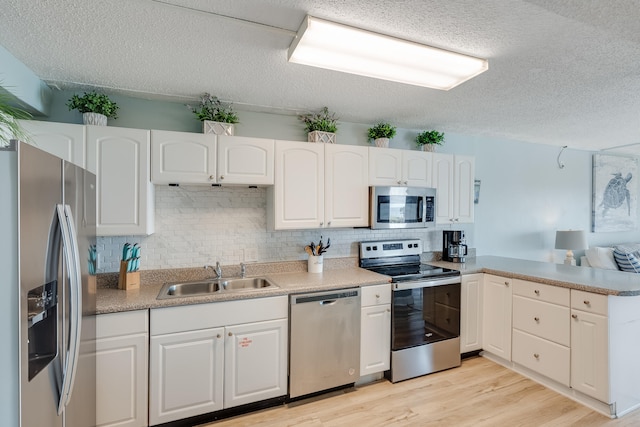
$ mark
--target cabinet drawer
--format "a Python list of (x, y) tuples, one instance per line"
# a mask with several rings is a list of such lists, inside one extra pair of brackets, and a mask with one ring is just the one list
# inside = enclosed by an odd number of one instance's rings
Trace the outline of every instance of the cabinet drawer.
[(287, 318), (288, 314), (288, 296), (283, 296), (264, 298), (258, 298), (230, 301), (152, 309), (150, 314), (151, 336), (171, 333), (220, 327), (225, 325), (246, 323)]
[(513, 296), (513, 327), (548, 340), (554, 341), (559, 344), (568, 346), (570, 343), (570, 308), (518, 296)]
[(105, 314), (101, 314), (96, 317), (96, 339), (139, 334), (146, 334), (148, 331), (148, 310), (133, 311)]
[(361, 289), (361, 306), (363, 307), (382, 304), (391, 304), (391, 284), (383, 284), (381, 285), (377, 285), (363, 286)]
[(568, 307), (570, 303), (570, 289), (538, 283), (517, 279), (515, 279), (513, 285), (513, 291), (514, 295), (519, 295), (538, 300), (556, 304), (563, 305)]
[(512, 361), (528, 368), (556, 381), (566, 386), (569, 386), (570, 380), (570, 348), (534, 336), (514, 329), (513, 334)]
[(599, 314), (606, 316), (608, 315), (608, 296), (571, 289), (571, 308), (588, 312)]

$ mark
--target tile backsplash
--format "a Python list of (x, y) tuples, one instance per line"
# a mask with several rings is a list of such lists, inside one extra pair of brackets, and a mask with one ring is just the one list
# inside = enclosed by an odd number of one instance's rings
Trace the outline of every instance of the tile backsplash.
[(442, 240), (441, 229), (419, 230), (380, 230), (344, 228), (338, 229), (275, 231), (267, 231), (266, 218), (266, 188), (191, 186), (170, 187), (166, 186), (156, 186), (155, 234), (148, 236), (133, 236), (101, 237), (97, 239), (99, 258), (97, 271), (101, 273), (117, 271), (122, 246), (125, 242), (138, 243), (141, 247), (140, 268), (144, 270), (156, 269), (197, 267), (219, 261), (224, 265), (237, 264), (241, 262), (268, 262), (302, 260), (308, 258), (303, 248), (312, 241), (317, 243), (321, 235), (325, 243), (330, 237), (331, 246), (325, 257), (358, 257), (358, 241), (403, 238), (421, 238), (424, 252), (441, 250)]

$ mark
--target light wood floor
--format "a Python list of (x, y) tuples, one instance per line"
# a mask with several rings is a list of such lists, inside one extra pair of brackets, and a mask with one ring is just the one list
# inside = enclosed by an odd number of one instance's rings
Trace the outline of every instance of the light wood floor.
[(339, 392), (327, 397), (273, 408), (208, 424), (211, 427), (238, 426), (266, 427), (299, 426), (305, 427), (328, 426), (368, 427), (373, 426), (481, 426), (501, 427), (528, 426), (640, 426), (640, 409), (617, 420), (612, 420), (485, 358), (477, 357), (463, 361), (462, 367), (394, 384), (384, 381), (358, 387), (355, 391)]

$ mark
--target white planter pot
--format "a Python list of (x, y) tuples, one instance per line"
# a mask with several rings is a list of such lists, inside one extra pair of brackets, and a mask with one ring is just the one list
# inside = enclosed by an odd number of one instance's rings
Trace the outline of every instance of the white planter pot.
[(205, 120), (203, 123), (203, 133), (207, 134), (212, 133), (218, 135), (225, 135), (234, 136), (234, 124), (230, 123), (217, 122), (213, 121), (209, 121)]
[(426, 144), (422, 145), (422, 150), (426, 152), (435, 152), (436, 150), (436, 145), (434, 144)]
[(374, 142), (376, 147), (384, 148), (388, 148), (390, 139), (388, 138), (377, 138), (379, 139), (375, 139)]
[(87, 113), (83, 113), (83, 124), (88, 125), (106, 126), (107, 124), (107, 118), (105, 115), (97, 113), (89, 112)]
[(311, 273), (322, 273), (323, 269), (323, 255), (316, 256), (310, 255), (309, 254), (308, 263), (308, 272)]
[(319, 143), (336, 143), (336, 135), (335, 133), (319, 131), (313, 131), (308, 133), (308, 142)]

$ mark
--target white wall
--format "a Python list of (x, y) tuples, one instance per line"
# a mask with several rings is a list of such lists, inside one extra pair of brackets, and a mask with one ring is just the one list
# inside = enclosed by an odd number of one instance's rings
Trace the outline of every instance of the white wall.
[[(480, 200), (476, 207), (475, 224), (457, 228), (465, 229), (469, 246), (476, 248), (478, 255), (497, 255), (535, 260), (561, 262), (565, 256), (563, 251), (553, 249), (556, 229), (578, 229), (591, 230), (591, 189), (592, 153), (568, 147), (561, 156), (566, 167), (559, 169), (557, 162), (560, 147), (473, 135), (456, 134), (445, 131), (445, 146), (438, 148), (441, 152), (473, 155), (476, 159), (476, 178), (481, 180)], [(424, 240), (427, 252), (441, 250), (441, 229), (424, 232), (409, 231), (390, 233), (348, 229), (327, 231), (267, 232), (264, 220), (265, 190), (224, 188), (218, 189), (157, 187), (156, 216), (156, 234), (147, 238), (134, 237), (102, 238), (98, 240), (104, 255), (100, 271), (115, 271), (119, 248), (125, 241), (141, 243), (143, 252), (142, 269), (197, 266), (216, 259), (229, 264), (243, 261), (242, 249), (257, 249), (259, 261), (304, 259), (303, 246), (321, 235), (332, 238), (332, 248), (327, 256), (357, 256), (356, 241), (383, 238), (404, 238), (416, 236)], [(109, 121), (110, 126), (134, 127), (199, 132), (202, 126), (183, 104), (145, 100), (117, 96), (113, 99), (120, 105), (119, 119)], [(303, 125), (296, 116), (243, 111), (239, 111), (240, 123), (236, 125), (236, 135), (292, 140), (306, 140)], [(339, 123), (337, 143), (367, 146), (366, 131), (372, 124)], [(53, 114), (46, 120), (81, 123), (81, 115), (76, 112), (69, 112), (64, 105), (73, 92), (55, 92)], [(588, 233), (590, 246), (640, 241), (640, 230), (623, 233)], [(391, 143), (392, 148), (415, 149), (413, 140), (420, 129), (400, 129)], [(425, 118), (425, 129), (429, 129), (429, 121)]]

